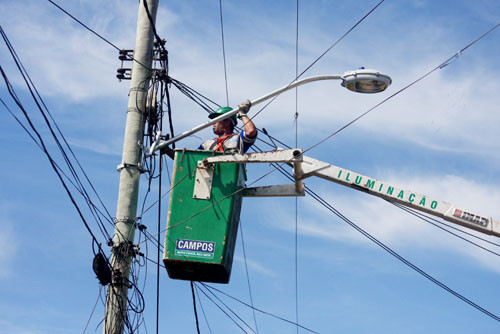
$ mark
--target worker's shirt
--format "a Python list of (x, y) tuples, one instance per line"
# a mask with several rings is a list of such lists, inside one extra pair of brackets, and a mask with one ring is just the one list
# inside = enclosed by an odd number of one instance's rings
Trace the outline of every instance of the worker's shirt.
[(220, 152), (231, 153), (245, 153), (252, 146), (256, 139), (256, 137), (250, 139), (246, 134), (244, 130), (237, 134), (233, 134), (221, 137), (208, 140), (201, 144), (198, 149), (203, 150), (211, 150)]

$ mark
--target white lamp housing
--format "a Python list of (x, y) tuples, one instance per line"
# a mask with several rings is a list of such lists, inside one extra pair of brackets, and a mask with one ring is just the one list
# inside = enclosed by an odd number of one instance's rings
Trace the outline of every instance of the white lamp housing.
[(352, 71), (347, 72), (342, 75), (342, 81), (341, 85), (352, 91), (362, 93), (376, 93), (384, 91), (392, 82), (391, 78), (389, 76), (372, 69), (362, 69), (358, 70)]

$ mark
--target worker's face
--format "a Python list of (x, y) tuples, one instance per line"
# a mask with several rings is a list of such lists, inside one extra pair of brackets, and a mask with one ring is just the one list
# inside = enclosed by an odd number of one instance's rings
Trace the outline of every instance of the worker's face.
[(216, 122), (216, 123), (213, 124), (213, 130), (214, 134), (218, 135), (218, 136), (226, 134), (228, 132), (230, 132), (230, 123), (231, 121), (227, 119)]

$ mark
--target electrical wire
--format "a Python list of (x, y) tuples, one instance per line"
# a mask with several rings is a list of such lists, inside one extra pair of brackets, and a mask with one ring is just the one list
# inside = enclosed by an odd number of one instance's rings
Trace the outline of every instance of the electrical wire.
[(314, 333), (319, 333), (306, 327), (284, 318), (262, 310), (254, 307), (253, 306), (238, 299), (212, 286), (206, 284), (202, 282), (198, 282), (197, 286), (201, 285), (208, 289), (213, 290), (247, 307), (255, 309), (255, 311), (282, 321), (301, 328), (309, 332)]
[[(96, 243), (99, 244), (98, 240), (86, 220), (76, 201), (63, 178), (62, 174), (56, 166), (56, 163), (48, 150), (42, 137), (31, 120), (31, 119), (23, 105), (19, 99), (6, 74), (1, 66), (0, 67), (1, 73), (9, 93), (21, 111), (28, 123), (30, 128), (35, 134), (38, 139), (37, 141), (40, 145), (42, 150), (46, 156), (54, 171), (58, 177), (73, 205), (77, 211), (88, 232)], [(36, 98), (32, 88), (29, 84), (24, 74), (13, 49), (1, 26), (0, 27), (0, 32), (12, 55), (16, 64), (22, 75), (34, 100), (42, 114), (47, 126), (51, 129), (50, 123), (45, 114), (40, 104)], [(57, 138), (52, 130), (52, 135)]]
[(224, 73), (225, 82), (226, 100), (227, 104), (225, 105), (229, 106), (228, 84), (227, 75), (226, 59), (225, 48), (224, 30), (223, 19), (222, 0), (219, 0), (220, 18), (221, 30), (222, 50), (223, 55)]
[(246, 275), (249, 294), (251, 306), (252, 306), (252, 311), (255, 327), (256, 333), (259, 333), (256, 316), (254, 308), (253, 309), (254, 305), (253, 299), (249, 273), (247, 262), (246, 250), (245, 246), (243, 228), (242, 220), (240, 219), (239, 223), (242, 248), (243, 252), (245, 268)]
[(120, 52), (120, 48), (119, 48), (114, 44), (92, 29), (86, 25), (81, 21), (64, 9), (59, 5), (53, 1), (51, 0), (47, 0), (56, 7), (63, 12), (82, 26), (99, 38)]
[[(433, 283), (481, 312), (495, 320), (500, 322), (500, 317), (487, 310), (471, 300), (449, 287), (412, 263), (370, 234), (342, 214), (330, 204), (307, 186), (305, 186), (305, 191), (314, 199), (339, 218), (381, 248), (401, 262), (409, 267)], [(293, 176), (288, 172), (284, 170), (282, 166), (276, 167), (286, 176), (291, 180), (293, 180)]]
[(400, 255), (389, 247), (377, 239), (357, 225), (352, 221), (343, 215), (327, 202), (320, 197), (306, 186), (306, 192), (312, 196), (317, 201), (334, 214), (349, 225), (366, 237), (398, 260), (412, 269), (433, 283), (481, 312), (495, 320), (500, 322), (500, 317), (487, 310), (443, 283)]
[[(412, 209), (398, 203), (387, 201), (402, 210), (440, 229), (458, 238), (479, 248), (492, 254), (500, 257), (500, 254), (478, 244), (451, 231), (433, 222), (434, 219)], [(472, 236), (474, 235), (456, 228), (454, 229)], [(453, 228), (446, 224), (442, 223), (450, 228)], [(486, 241), (486, 239), (479, 238), (484, 241)], [(500, 246), (495, 244), (493, 245)]]
[[(479, 236), (473, 234), (464, 230), (458, 228), (454, 226), (450, 225), (435, 218), (424, 214), (408, 207), (405, 207), (413, 214), (418, 215), (427, 219), (431, 220), (436, 223), (446, 226), (446, 227), (454, 230), (467, 235), (476, 239), (480, 240), (493, 246), (500, 247), (500, 244), (493, 242)], [(397, 203), (392, 203), (396, 205), (402, 205)]]
[[(43, 148), (41, 145), (29, 130), (15, 114), (10, 109), (6, 103), (1, 97), (0, 100), (1, 103), (8, 112), (16, 121), (23, 129), (26, 133), (40, 149), (43, 153)], [(83, 196), (86, 196), (74, 182), (56, 162), (54, 160), (54, 163), (56, 167), (61, 173), (68, 182)], [(98, 212), (103, 216), (104, 216), (103, 212)], [(91, 205), (93, 205), (93, 203), (89, 200)], [(98, 211), (99, 209), (94, 206)]]
[[(44, 101), (38, 91), (30, 76), (2, 28), (0, 27), (2, 37), (8, 48), (30, 92), (32, 97), (38, 108), (46, 124), (64, 159), (69, 170), (73, 177), (74, 183), (70, 179), (54, 161), (55, 165), (85, 199), (85, 201), (94, 217), (99, 228), (105, 237), (109, 238), (109, 234), (100, 217), (102, 216), (112, 226), (112, 218), (96, 190), (65, 137)], [(77, 172), (59, 139), (52, 127), (53, 124), (66, 147), (70, 152), (74, 160), (103, 207), (107, 214), (106, 216), (94, 205), (92, 200), (80, 179)], [(26, 127), (22, 125), (24, 130), (29, 133)], [(42, 150), (40, 143), (34, 140)], [(19, 124), (23, 124), (22, 123), (16, 118)], [(16, 94), (16, 99), (20, 102)], [(34, 139), (32, 135), (29, 136)]]
[(82, 333), (85, 334), (85, 333), (92, 318), (95, 310), (99, 301), (101, 294), (102, 290), (102, 286), (99, 286), (99, 292), (97, 298), (97, 299), (94, 305), (90, 315), (85, 327)]
[(256, 333), (254, 329), (248, 324), (232, 309), (225, 303), (216, 295), (211, 290), (207, 289), (206, 291), (208, 292), (219, 302), (231, 313), (241, 322), (247, 327), (254, 333)]
[(195, 292), (194, 288), (193, 281), (190, 281), (191, 290), (192, 294), (193, 305), (195, 320), (197, 331), (198, 334), (200, 334), (200, 330), (198, 317), (196, 305), (196, 301)]
[(206, 323), (210, 333), (213, 334), (212, 330), (208, 321), (208, 319), (205, 313), (202, 302), (201, 301), (199, 294), (197, 290), (195, 290), (197, 299), (201, 309)]
[(169, 76), (169, 82), (173, 84), (177, 89), (187, 97), (197, 104), (208, 113), (210, 113), (217, 108), (221, 106), (221, 105), (213, 101), (207, 97), (200, 93), (196, 91), (187, 85)]
[[(47, 0), (53, 5), (64, 13), (82, 26), (90, 32), (118, 51), (121, 51), (121, 49), (107, 39), (105, 38), (94, 30), (89, 27), (66, 10), (52, 0)], [(147, 66), (136, 60), (135, 58), (130, 59), (141, 65), (144, 67), (149, 69), (149, 66)]]
[(378, 107), (401, 93), (424, 79), (436, 71), (445, 67), (462, 55), (463, 52), (483, 38), (490, 33), (500, 26), (500, 22), (468, 44), (463, 48), (443, 62), (438, 65), (420, 77), (402, 88), (355, 118), (351, 121), (315, 144), (303, 151), (305, 153), (313, 149), (319, 145), (325, 142), (360, 119)]
[(249, 333), (233, 318), (219, 305), (204, 291), (202, 290), (198, 284), (194, 285), (197, 289), (197, 291), (201, 291), (206, 298), (208, 299), (225, 314), (231, 321), (245, 333)]
[[(299, 323), (299, 312), (298, 289), (298, 197), (294, 197), (295, 207), (295, 227), (294, 250), (295, 280), (295, 319), (296, 323)], [(295, 77), (298, 77), (299, 61), (299, 0), (296, 0), (296, 17), (295, 56)], [(298, 119), (299, 115), (298, 110), (298, 86), (295, 89), (295, 112), (294, 116), (295, 134), (295, 147), (298, 147)], [(297, 325), (296, 329), (296, 333), (299, 334), (299, 328)]]
[[(43, 139), (31, 120), (26, 110), (17, 96), (2, 67), (0, 65), (0, 70), (8, 89), (9, 93), (25, 117), (30, 127), (37, 137), (42, 150), (47, 157), (54, 171), (58, 177), (65, 191), (89, 233), (93, 241), (99, 248), (100, 252), (103, 252), (101, 245), (98, 241), (97, 238), (86, 220), (74, 197), (68, 187), (55, 161), (48, 150), (46, 145)], [(38, 106), (50, 129), (50, 124), (37, 100), (35, 98), (35, 102)], [(32, 94), (33, 97), (36, 98), (29, 85), (28, 88)], [(55, 136), (55, 132), (51, 131), (52, 135)], [(120, 313), (124, 313), (122, 309), (120, 309)], [(3, 37), (6, 38), (1, 30)], [(109, 261), (106, 259), (109, 266)], [(113, 290), (111, 293), (115, 294)]]
[(162, 42), (162, 38), (158, 35), (156, 28), (156, 26), (148, 7), (147, 0), (140, 0), (144, 7), (154, 35), (157, 43), (159, 43), (160, 46), (161, 44), (162, 49), (165, 50), (164, 46)]
[[(338, 39), (318, 57), (298, 75), (290, 82), (288, 86), (292, 84), (309, 70), (322, 58), (329, 52), (360, 24), (380, 6), (385, 0), (382, 0), (370, 10), (349, 29)], [(280, 93), (274, 97), (267, 103), (257, 112), (251, 118), (252, 120), (270, 105), (277, 97), (281, 95)]]

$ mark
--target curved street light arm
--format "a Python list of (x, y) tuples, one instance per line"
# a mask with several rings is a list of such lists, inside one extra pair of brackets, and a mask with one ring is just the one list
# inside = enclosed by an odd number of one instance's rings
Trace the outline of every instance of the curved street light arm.
[[(184, 138), (202, 130), (220, 121), (230, 117), (238, 113), (240, 108), (237, 108), (233, 110), (213, 119), (195, 127), (190, 130), (186, 131), (179, 135), (175, 137), (165, 141), (160, 142), (158, 145), (153, 145), (148, 153), (151, 155), (157, 150), (159, 150), (167, 146)], [(299, 86), (308, 83), (316, 81), (329, 80), (343, 80), (341, 75), (318, 75), (320, 76), (315, 76), (296, 81), (290, 84), (250, 102), (252, 106), (257, 105), (274, 97), (275, 96)]]

